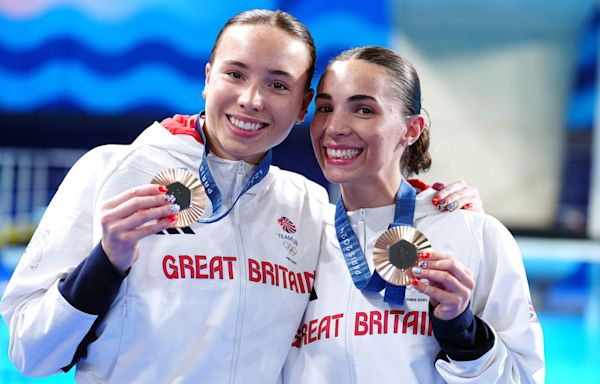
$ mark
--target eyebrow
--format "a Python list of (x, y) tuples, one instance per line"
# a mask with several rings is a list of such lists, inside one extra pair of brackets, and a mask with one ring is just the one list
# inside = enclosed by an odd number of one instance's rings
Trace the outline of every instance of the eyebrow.
[[(366, 95), (362, 95), (361, 94), (357, 95), (349, 96), (348, 101), (355, 101), (368, 100), (377, 101), (374, 97)], [(320, 99), (333, 100), (332, 96), (326, 93), (318, 93), (316, 97), (316, 99)]]
[[(271, 69), (267, 71), (269, 74), (286, 77), (293, 78), (293, 77), (289, 72), (282, 70), (275, 69)], [(227, 60), (223, 62), (227, 65), (232, 65), (240, 67), (244, 69), (248, 69), (249, 67), (248, 65), (242, 62), (234, 60)]]
[(331, 95), (330, 95), (326, 93), (318, 93), (315, 98), (316, 99), (325, 99), (330, 100), (332, 99)]

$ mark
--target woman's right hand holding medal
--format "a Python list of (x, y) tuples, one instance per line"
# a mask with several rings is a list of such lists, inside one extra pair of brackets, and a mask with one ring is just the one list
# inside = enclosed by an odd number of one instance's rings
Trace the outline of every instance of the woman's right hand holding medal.
[[(419, 267), (413, 267), (412, 272), (416, 279), (412, 281), (412, 285), (420, 292), (424, 293), (430, 297), (430, 305), (433, 306), (433, 315), (437, 318), (443, 320), (450, 320), (456, 318), (465, 311), (470, 302), (475, 284), (472, 272), (455, 258), (447, 254), (435, 251), (431, 251), (420, 255)], [(426, 283), (422, 283), (421, 279), (426, 279)]]
[(108, 258), (115, 268), (122, 272), (126, 271), (139, 257), (138, 244), (141, 239), (170, 227), (177, 219), (176, 213), (181, 209), (178, 204), (173, 204), (175, 197), (167, 193), (167, 188), (161, 185), (149, 184), (132, 188), (105, 202), (101, 209), (102, 236), (101, 245)]

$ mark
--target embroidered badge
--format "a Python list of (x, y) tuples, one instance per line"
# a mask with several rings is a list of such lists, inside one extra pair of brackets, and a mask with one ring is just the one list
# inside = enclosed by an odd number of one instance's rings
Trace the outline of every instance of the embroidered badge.
[(277, 220), (279, 224), (285, 232), (292, 234), (296, 232), (296, 227), (294, 223), (288, 218), (284, 216), (282, 216)]
[(277, 222), (285, 234), (279, 233), (277, 235), (287, 253), (286, 258), (287, 259), (294, 264), (296, 264), (295, 258), (298, 252), (298, 242), (293, 235), (297, 230), (296, 225), (288, 218), (284, 216), (278, 218)]

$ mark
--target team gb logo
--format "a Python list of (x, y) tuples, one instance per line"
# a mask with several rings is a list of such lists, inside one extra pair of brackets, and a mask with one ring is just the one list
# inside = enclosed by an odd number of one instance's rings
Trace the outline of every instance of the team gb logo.
[(296, 232), (296, 227), (292, 221), (288, 218), (283, 216), (277, 220), (279, 224), (285, 232), (292, 234)]
[(286, 259), (292, 263), (296, 264), (295, 256), (297, 255), (298, 251), (298, 242), (293, 235), (297, 230), (296, 225), (288, 218), (284, 216), (277, 219), (278, 224), (285, 233), (286, 234), (279, 233), (277, 235), (281, 242), (284, 248), (287, 252)]

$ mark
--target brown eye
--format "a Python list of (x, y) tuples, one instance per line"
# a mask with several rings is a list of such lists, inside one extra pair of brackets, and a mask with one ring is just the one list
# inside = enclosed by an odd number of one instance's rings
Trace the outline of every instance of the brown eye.
[(274, 82), (272, 85), (272, 87), (278, 90), (286, 90), (288, 89), (283, 83), (279, 82)]
[(319, 112), (325, 113), (333, 111), (331, 107), (326, 105), (321, 105), (323, 106), (317, 106), (316, 111)]
[(227, 71), (227, 75), (232, 78), (235, 79), (242, 79), (242, 75), (238, 72), (232, 71), (228, 72)]

